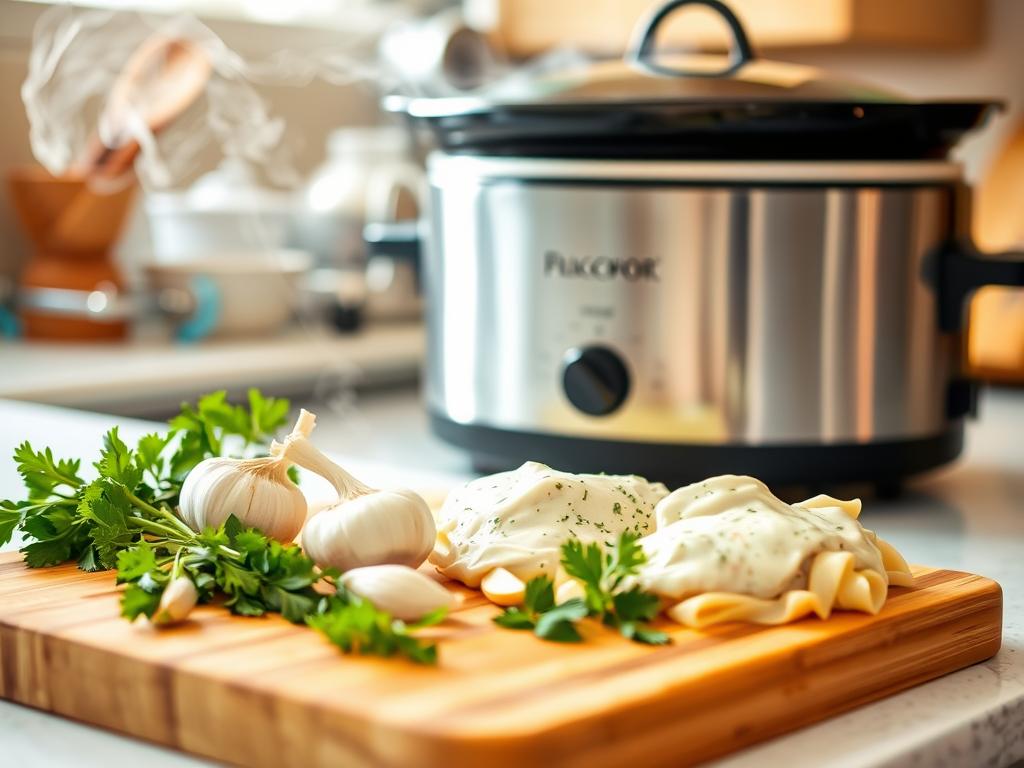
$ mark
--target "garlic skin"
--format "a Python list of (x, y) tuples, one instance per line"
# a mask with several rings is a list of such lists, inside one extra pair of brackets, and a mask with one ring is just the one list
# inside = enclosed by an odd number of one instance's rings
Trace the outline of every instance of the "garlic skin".
[(198, 591), (190, 577), (184, 576), (179, 576), (171, 580), (162, 593), (158, 607), (150, 621), (154, 624), (160, 626), (167, 626), (181, 622), (187, 617), (198, 602)]
[(269, 537), (288, 543), (294, 539), (305, 521), (307, 510), (305, 497), (287, 475), (288, 462), (277, 457), (242, 460), (214, 456), (201, 462), (188, 474), (183, 484), (179, 500), (180, 516), (189, 527), (200, 533), (207, 527), (219, 527), (232, 513), (244, 526), (256, 528)]
[(361, 567), (386, 564), (404, 565), (415, 568), (424, 562), (434, 545), (436, 534), (434, 518), (426, 502), (412, 490), (376, 490), (362, 483), (328, 458), (307, 439), (308, 431), (295, 430), (281, 443), (276, 443), (271, 447), (274, 455), (322, 476), (334, 486), (340, 501), (310, 518), (302, 529), (302, 546), (307, 555), (322, 567), (333, 567), (345, 571)]
[(353, 569), (343, 574), (340, 581), (347, 589), (372, 603), (377, 608), (388, 613), (395, 618), (405, 621), (415, 621), (438, 609), (452, 609), (457, 602), (455, 595), (433, 579), (419, 571), (403, 565), (386, 564)]
[(411, 490), (373, 492), (344, 501), (313, 516), (302, 529), (302, 545), (307, 555), (322, 567), (330, 566), (346, 571), (367, 566), (392, 564), (416, 568), (424, 562), (432, 549), (437, 534), (433, 517), (425, 501)]

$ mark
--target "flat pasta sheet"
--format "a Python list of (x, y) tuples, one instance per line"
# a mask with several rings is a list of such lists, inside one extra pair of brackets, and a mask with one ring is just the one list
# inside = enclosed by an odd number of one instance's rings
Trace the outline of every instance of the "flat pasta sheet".
[[(866, 528), (864, 532), (880, 551), (885, 573), (870, 569), (856, 569), (854, 554), (844, 551), (825, 551), (814, 555), (810, 563), (807, 588), (789, 590), (773, 600), (733, 592), (708, 592), (685, 599), (667, 609), (666, 614), (678, 623), (695, 628), (736, 621), (768, 625), (785, 624), (813, 614), (826, 620), (835, 609), (854, 610), (875, 615), (880, 611), (887, 597), (888, 586), (912, 586), (913, 578), (909, 566), (896, 549)], [(821, 495), (795, 505), (807, 508), (838, 507), (853, 520), (857, 520), (861, 507), (859, 500), (844, 501)]]

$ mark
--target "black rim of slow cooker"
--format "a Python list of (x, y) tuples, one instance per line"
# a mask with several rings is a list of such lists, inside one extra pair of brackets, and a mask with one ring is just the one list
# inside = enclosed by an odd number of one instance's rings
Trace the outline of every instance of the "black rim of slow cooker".
[(489, 426), (457, 423), (433, 411), (429, 415), (432, 431), (448, 442), (470, 450), (479, 469), (489, 472), (511, 469), (527, 460), (540, 461), (564, 471), (622, 474), (638, 473), (677, 486), (719, 474), (749, 474), (772, 484), (798, 484), (812, 481), (829, 484), (871, 482), (894, 489), (906, 478), (950, 462), (960, 454), (963, 446), (963, 421), (955, 418), (940, 434), (863, 443), (724, 444), (651, 443), (500, 429)]
[(451, 153), (490, 156), (520, 156), (577, 159), (775, 160), (919, 160), (944, 158), (966, 132), (981, 125), (1001, 105), (997, 102), (958, 102), (907, 104), (742, 101), (693, 104), (675, 103), (627, 104), (618, 109), (610, 105), (496, 106), (486, 110), (426, 118), (443, 150)]

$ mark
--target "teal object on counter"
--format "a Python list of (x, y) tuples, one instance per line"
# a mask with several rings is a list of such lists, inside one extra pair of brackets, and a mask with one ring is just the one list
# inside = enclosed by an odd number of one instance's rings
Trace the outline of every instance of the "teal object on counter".
[(21, 331), (20, 324), (15, 315), (4, 307), (0, 307), (0, 337), (7, 338), (15, 338), (21, 335)]
[(196, 303), (195, 309), (192, 314), (178, 329), (176, 335), (177, 340), (184, 343), (195, 343), (210, 335), (216, 328), (221, 318), (223, 305), (221, 294), (214, 280), (206, 276), (198, 275), (190, 282), (190, 289)]

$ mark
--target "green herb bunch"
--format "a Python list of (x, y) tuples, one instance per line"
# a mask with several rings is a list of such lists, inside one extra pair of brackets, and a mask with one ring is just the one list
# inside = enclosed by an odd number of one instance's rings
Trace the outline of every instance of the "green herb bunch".
[(286, 399), (265, 397), (256, 389), (248, 392), (248, 407), (229, 404), (223, 391), (201, 397), (195, 406), (184, 404), (166, 434), (146, 434), (130, 449), (114, 428), (106, 433), (94, 480), (83, 479), (80, 460), (56, 459), (48, 447), (38, 452), (26, 441), (13, 454), (28, 493), (25, 501), (0, 500), (0, 545), (6, 544), (18, 530), (26, 541), (21, 551), (28, 566), (36, 568), (75, 562), (86, 572), (117, 568), (117, 582), (126, 585), (121, 600), (122, 614), (131, 621), (142, 615), (153, 618), (165, 590), (174, 579), (186, 577), (194, 584), (199, 602), (220, 601), (234, 613), (252, 617), (274, 612), (293, 622), (307, 622), (346, 652), (401, 655), (425, 664), (436, 660), (436, 648), (409, 635), (410, 628), (347, 592), (338, 582), (338, 572), (319, 568), (295, 545), (284, 545), (251, 528), (247, 529), (232, 515), (221, 527), (195, 533), (176, 514), (178, 499), (185, 476), (204, 459), (225, 454), (230, 445), (241, 453), (268, 446), (274, 432), (286, 422), (290, 404)]
[(668, 643), (670, 639), (666, 633), (651, 628), (648, 624), (659, 612), (660, 602), (657, 596), (630, 582), (646, 559), (635, 534), (627, 531), (623, 533), (610, 552), (604, 551), (599, 543), (584, 544), (577, 539), (570, 539), (561, 547), (561, 563), (567, 574), (583, 585), (585, 597), (570, 599), (556, 605), (553, 581), (547, 576), (536, 577), (527, 583), (522, 605), (508, 608), (493, 620), (499, 625), (511, 629), (531, 629), (538, 637), (559, 642), (579, 642), (583, 639), (576, 626), (583, 618), (592, 617), (617, 630), (625, 637), (636, 642), (655, 645)]

